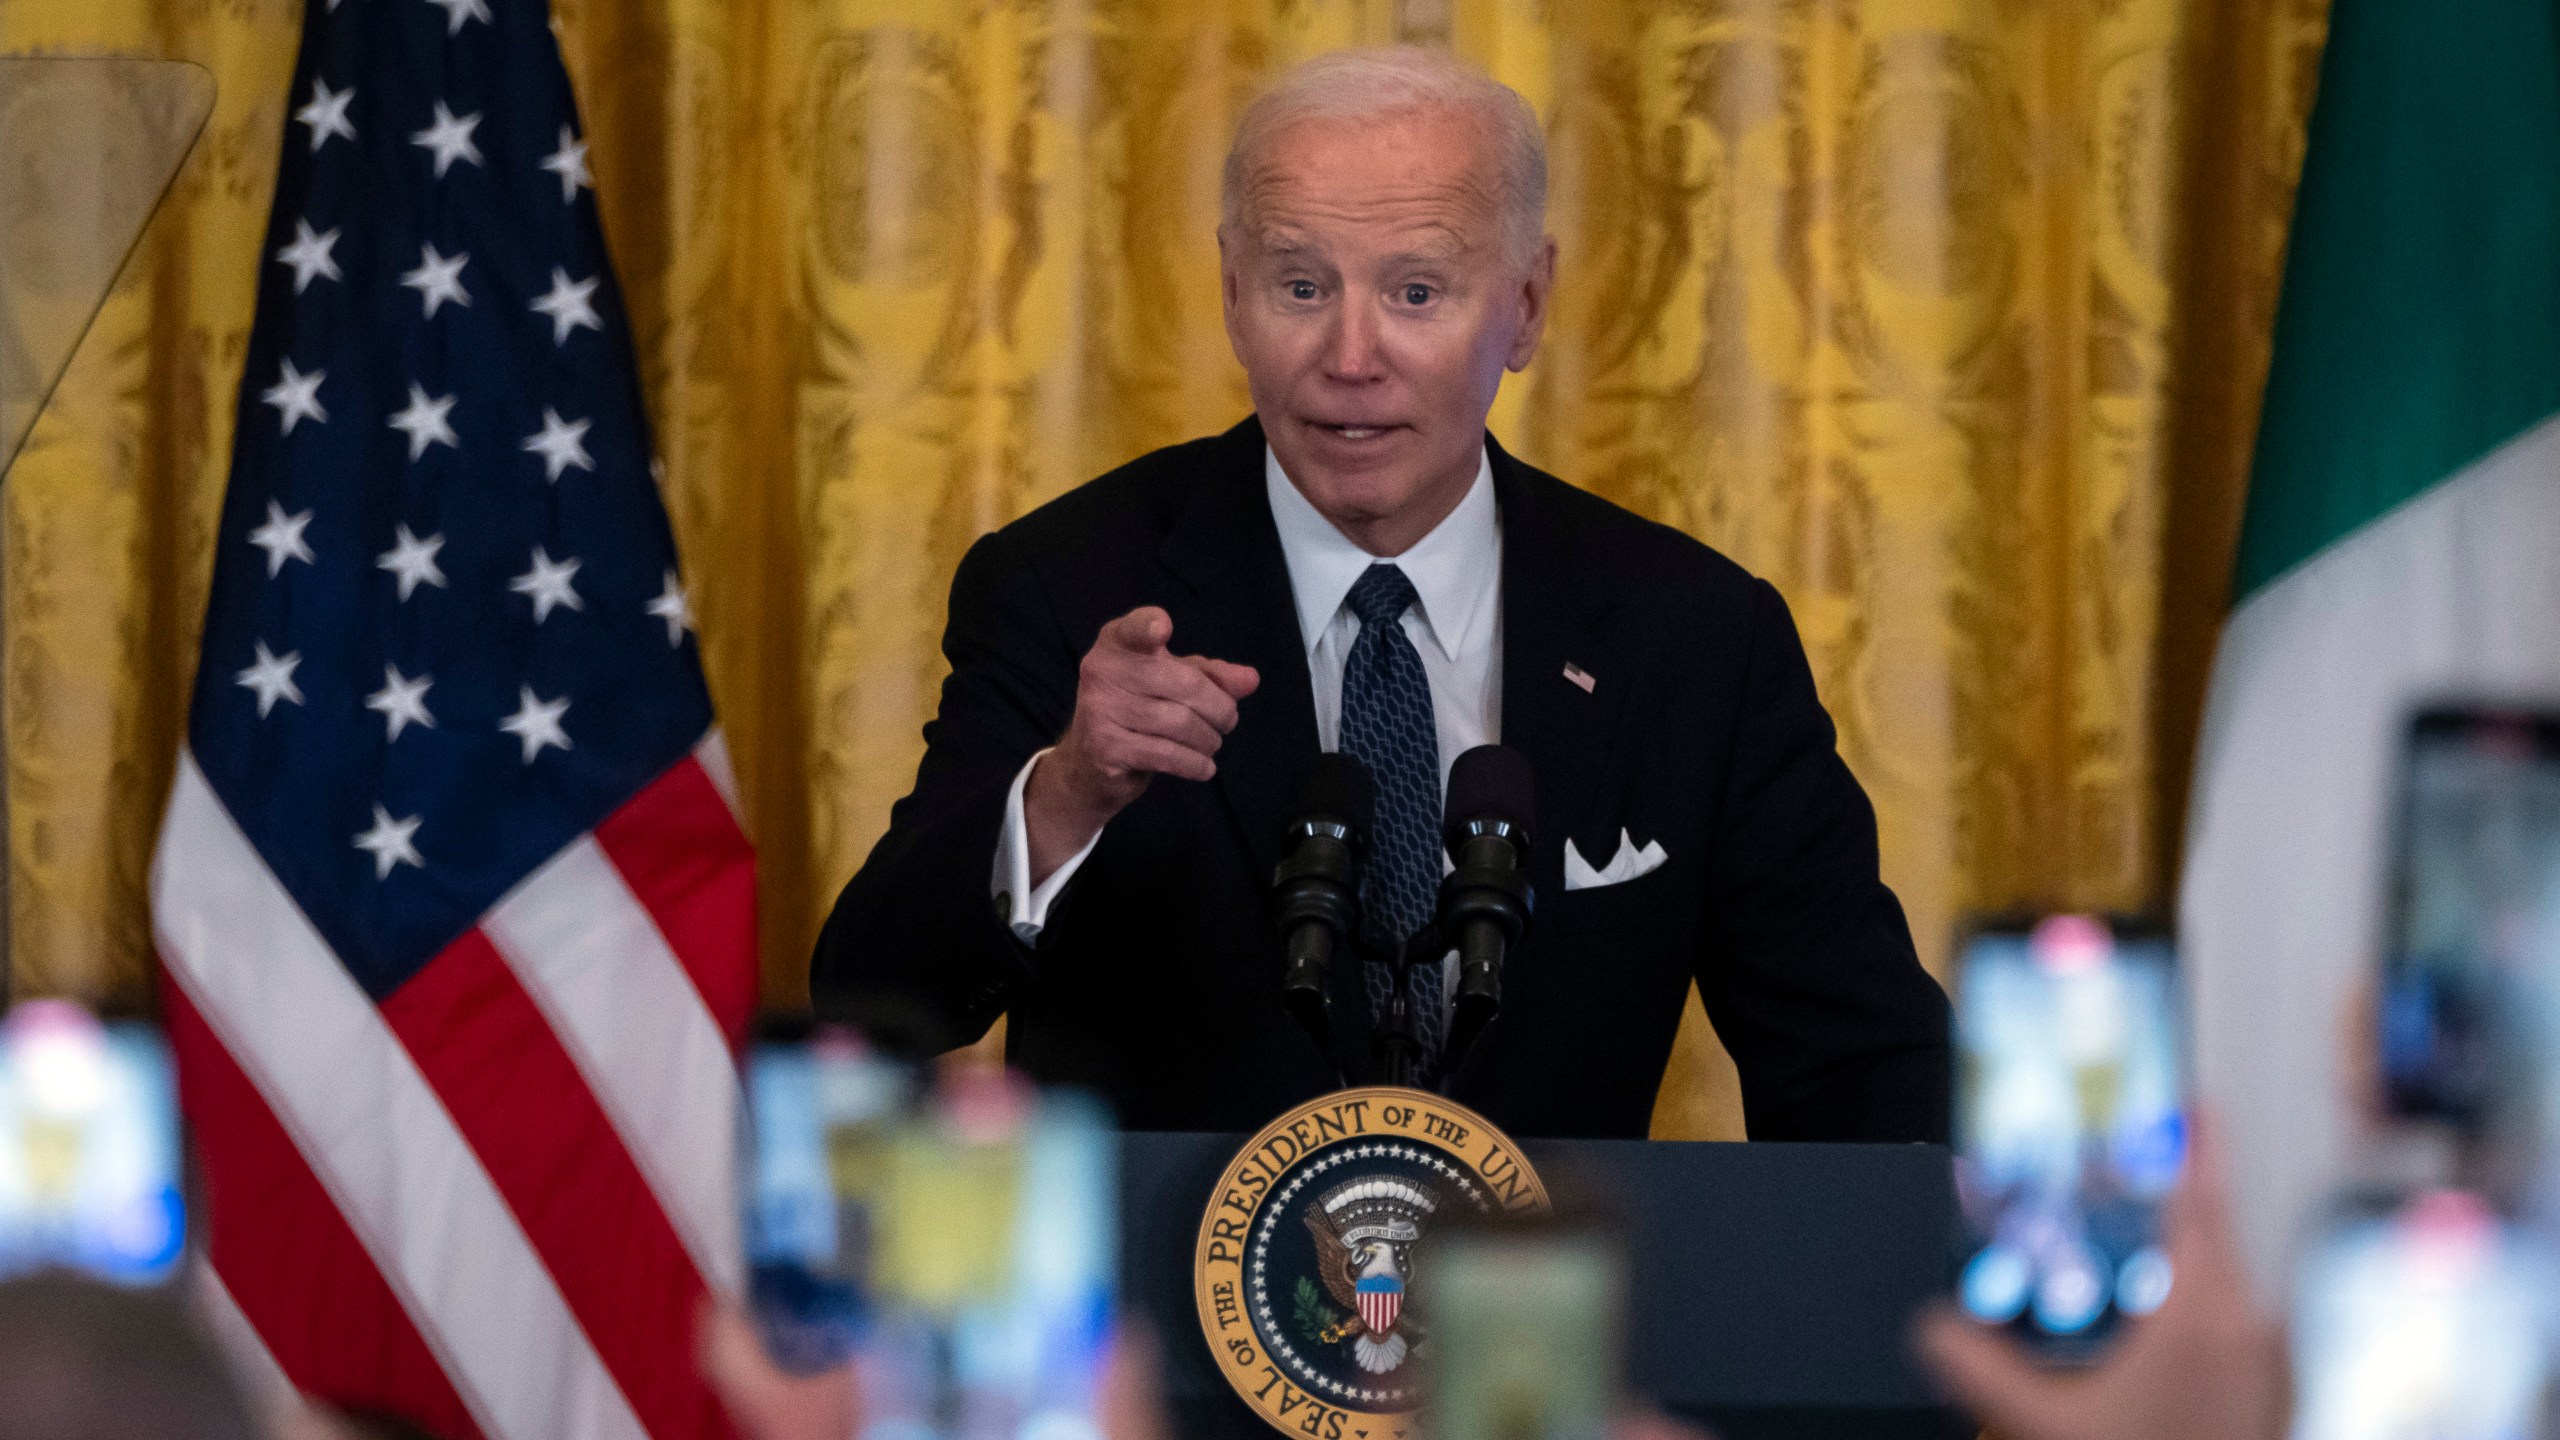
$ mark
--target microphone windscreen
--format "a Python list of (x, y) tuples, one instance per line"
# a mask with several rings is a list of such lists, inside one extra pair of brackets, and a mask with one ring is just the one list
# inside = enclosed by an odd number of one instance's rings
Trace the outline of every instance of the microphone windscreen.
[(1452, 765), (1443, 817), (1452, 831), (1477, 820), (1504, 821), (1520, 833), (1520, 845), (1525, 851), (1528, 836), (1534, 829), (1534, 777), (1530, 763), (1523, 753), (1506, 746), (1487, 744), (1464, 751)]
[(1293, 821), (1320, 818), (1336, 820), (1365, 835), (1374, 817), (1374, 785), (1368, 768), (1354, 756), (1336, 752), (1321, 754), (1299, 788), (1292, 812)]

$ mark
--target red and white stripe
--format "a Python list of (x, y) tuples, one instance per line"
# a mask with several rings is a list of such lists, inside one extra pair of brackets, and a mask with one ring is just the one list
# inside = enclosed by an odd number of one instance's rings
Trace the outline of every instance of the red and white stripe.
[(1357, 1307), (1365, 1327), (1374, 1335), (1382, 1336), (1393, 1330), (1400, 1313), (1401, 1292), (1362, 1290), (1356, 1293)]
[(333, 1403), (401, 1413), (442, 1434), (503, 1440), (723, 1436), (733, 1432), (692, 1363), (694, 1316), (706, 1291), (738, 1288), (741, 1257), (731, 1175), (740, 1096), (735, 1051), (755, 1000), (753, 854), (737, 820), (726, 758), (717, 736), (519, 884), (472, 929), (377, 1006), (361, 989), (242, 834), (193, 761), (184, 754), (153, 867), (155, 933), (167, 976), (167, 1022), (205, 1187), (212, 1309), (255, 1333), (265, 1363), (298, 1390)]

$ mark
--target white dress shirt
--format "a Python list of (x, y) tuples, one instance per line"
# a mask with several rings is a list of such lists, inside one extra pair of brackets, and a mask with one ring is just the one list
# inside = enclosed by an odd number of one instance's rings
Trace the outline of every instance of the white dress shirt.
[[(1338, 750), (1343, 672), (1361, 623), (1345, 603), (1349, 591), (1370, 565), (1389, 558), (1402, 569), (1418, 596), (1400, 621), (1420, 657), (1432, 695), (1443, 787), (1455, 758), (1467, 748), (1498, 741), (1501, 686), (1501, 537), (1488, 459), (1481, 457), (1476, 479), (1455, 510), (1399, 557), (1377, 557), (1361, 549), (1321, 514), (1296, 488), (1266, 446), (1266, 489), (1282, 548), (1307, 657), (1320, 748)], [(1046, 749), (1033, 756), (1013, 780), (994, 861), (992, 889), (1018, 937), (1028, 944), (1040, 933), (1050, 906), (1095, 846), (1099, 834), (1037, 886), (1031, 883), (1023, 791)]]

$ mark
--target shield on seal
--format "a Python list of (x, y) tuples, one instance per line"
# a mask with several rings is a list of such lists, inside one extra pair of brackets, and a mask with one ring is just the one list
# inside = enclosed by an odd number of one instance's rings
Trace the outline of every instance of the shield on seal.
[(1404, 1287), (1401, 1279), (1393, 1275), (1371, 1275), (1361, 1277), (1356, 1284), (1357, 1305), (1362, 1322), (1371, 1334), (1383, 1336), (1393, 1330), (1399, 1314)]

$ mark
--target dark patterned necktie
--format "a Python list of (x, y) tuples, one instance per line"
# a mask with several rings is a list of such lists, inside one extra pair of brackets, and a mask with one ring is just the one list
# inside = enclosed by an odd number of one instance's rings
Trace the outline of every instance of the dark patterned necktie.
[[(1364, 940), (1380, 955), (1391, 955), (1431, 919), (1442, 871), (1440, 768), (1432, 697), (1420, 656), (1399, 621), (1418, 596), (1408, 577), (1394, 564), (1374, 563), (1349, 591), (1346, 601), (1361, 625), (1347, 657), (1341, 694), (1340, 750), (1367, 765), (1375, 785), (1376, 803), (1362, 890)], [(1407, 996), (1426, 1076), (1441, 1044), (1443, 999), (1440, 966), (1428, 963), (1413, 970)], [(1373, 961), (1365, 968), (1373, 1013), (1383, 1022), (1394, 987), (1390, 966)]]

